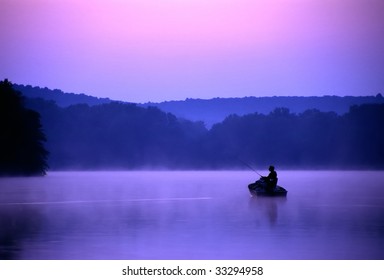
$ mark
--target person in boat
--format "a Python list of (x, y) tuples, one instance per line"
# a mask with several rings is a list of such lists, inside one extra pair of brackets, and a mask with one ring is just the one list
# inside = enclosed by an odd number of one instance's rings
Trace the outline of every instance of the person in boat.
[(266, 183), (267, 191), (274, 191), (277, 185), (278, 178), (277, 177), (277, 173), (275, 170), (274, 166), (270, 165), (269, 168), (270, 174), (269, 172), (268, 176), (264, 176), (262, 177), (265, 181)]

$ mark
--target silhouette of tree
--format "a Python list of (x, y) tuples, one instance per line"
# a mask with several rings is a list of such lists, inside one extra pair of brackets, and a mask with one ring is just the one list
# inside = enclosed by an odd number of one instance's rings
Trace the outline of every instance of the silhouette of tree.
[(25, 108), (21, 94), (13, 88), (12, 84), (6, 79), (0, 82), (0, 175), (5, 176), (17, 176), (44, 175), (47, 169), (47, 164), (46, 160), (48, 154), (43, 145), (45, 138), (40, 122), (40, 115), (35, 111)]

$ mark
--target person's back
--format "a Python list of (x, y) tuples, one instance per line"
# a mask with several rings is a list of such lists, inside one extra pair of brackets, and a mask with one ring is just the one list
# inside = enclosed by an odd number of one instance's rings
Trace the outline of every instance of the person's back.
[(274, 166), (270, 166), (269, 169), (270, 173), (269, 174), (266, 178), (267, 178), (267, 184), (268, 190), (273, 191), (276, 187), (278, 179), (277, 177), (277, 173), (274, 169)]

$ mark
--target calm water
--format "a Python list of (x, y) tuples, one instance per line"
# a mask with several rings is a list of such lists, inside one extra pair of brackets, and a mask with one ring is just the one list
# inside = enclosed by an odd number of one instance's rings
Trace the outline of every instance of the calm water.
[(258, 178), (253, 172), (53, 172), (42, 178), (0, 178), (0, 259), (384, 259), (384, 172), (335, 172), (279, 171), (279, 184), (289, 190), (287, 198), (251, 198), (246, 185)]

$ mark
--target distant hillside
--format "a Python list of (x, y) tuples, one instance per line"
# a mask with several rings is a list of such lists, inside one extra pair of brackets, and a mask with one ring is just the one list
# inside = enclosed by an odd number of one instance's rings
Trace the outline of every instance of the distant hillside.
[[(347, 113), (351, 105), (372, 104), (380, 104), (384, 103), (383, 95), (379, 94), (375, 96), (365, 96), (357, 97), (349, 96), (341, 97), (337, 96), (307, 97), (300, 97), (296, 96), (286, 97), (279, 96), (269, 97), (220, 98), (208, 99), (187, 99), (184, 101), (169, 101), (158, 103), (151, 102), (137, 105), (145, 108), (150, 106), (157, 107), (161, 110), (173, 114), (178, 117), (193, 121), (203, 121), (209, 129), (214, 124), (221, 122), (229, 115), (234, 114), (241, 116), (254, 113), (268, 114), (276, 108), (288, 108), (291, 113), (301, 113), (309, 109), (316, 109), (322, 112), (328, 112), (332, 111), (340, 115)], [(59, 107), (67, 107), (71, 105), (84, 104), (91, 106), (109, 103), (114, 100), (107, 98), (99, 98), (83, 94), (65, 93), (60, 90), (20, 85), (14, 85), (15, 89), (23, 93), (24, 96), (31, 98), (41, 98), (45, 100), (54, 101)]]
[(334, 96), (312, 97), (255, 97), (233, 98), (216, 98), (207, 100), (201, 99), (187, 99), (184, 101), (172, 101), (157, 103), (147, 103), (142, 105), (147, 106), (155, 106), (164, 111), (169, 112), (179, 117), (194, 121), (203, 121), (209, 127), (216, 123), (223, 121), (227, 116), (232, 114), (243, 115), (257, 112), (263, 114), (268, 114), (276, 108), (283, 107), (289, 109), (291, 113), (301, 113), (309, 109), (317, 109), (323, 112), (328, 112), (332, 111), (340, 115), (346, 113), (352, 105), (357, 105), (373, 103), (384, 103), (384, 99), (381, 94), (374, 96), (355, 97), (349, 96), (344, 97)]
[(52, 170), (123, 170), (138, 169), (205, 170), (245, 168), (243, 161), (258, 169), (264, 168), (272, 163), (282, 169), (384, 169), (384, 104), (368, 104), (351, 107), (348, 113), (341, 115), (331, 112), (321, 112), (317, 110), (309, 110), (299, 114), (290, 113), (287, 109), (276, 109), (270, 114), (253, 113), (242, 116), (232, 115), (208, 129), (200, 122), (193, 122), (179, 119), (170, 113), (166, 113), (155, 107), (142, 108), (134, 104), (115, 102), (93, 106), (82, 104), (61, 108), (51, 101), (26, 98), (26, 106), (40, 113), (42, 126), (47, 139), (46, 148), (49, 152), (48, 163)]
[(63, 107), (67, 107), (71, 105), (82, 104), (87, 104), (91, 106), (96, 105), (108, 103), (112, 101), (108, 98), (99, 98), (83, 94), (65, 93), (62, 91), (57, 89), (53, 90), (47, 88), (33, 87), (29, 85), (26, 86), (22, 85), (18, 85), (14, 84), (14, 88), (19, 91), (25, 96), (31, 98), (41, 98), (45, 100), (54, 101), (58, 106)]
[[(265, 167), (272, 163), (280, 168), (299, 169), (384, 169), (384, 105), (382, 95), (375, 97), (289, 97), (214, 99), (210, 101), (190, 100), (183, 102), (166, 102), (165, 104), (176, 103), (178, 109), (188, 109), (188, 104), (195, 102), (195, 118), (203, 117), (208, 112), (230, 116), (208, 128), (201, 122), (184, 120), (153, 106), (146, 108), (131, 103), (115, 102), (91, 106), (87, 104), (79, 104), (62, 108), (50, 101), (39, 98), (25, 98), (25, 106), (40, 113), (42, 128), (46, 137), (45, 148), (49, 153), (48, 164), (52, 170), (115, 170), (138, 169), (204, 169), (208, 170), (221, 169), (245, 168), (241, 161), (248, 163), (257, 168)], [(339, 114), (347, 101), (355, 104), (362, 102), (367, 104), (351, 106), (345, 114)], [(265, 101), (264, 106), (258, 107), (250, 101)], [(273, 112), (265, 113), (261, 109), (267, 110), (267, 104)], [(246, 109), (254, 112), (247, 114)], [(305, 112), (293, 113), (300, 110)]]

